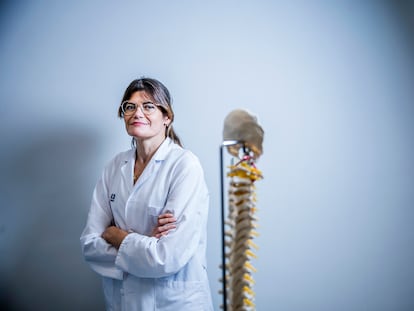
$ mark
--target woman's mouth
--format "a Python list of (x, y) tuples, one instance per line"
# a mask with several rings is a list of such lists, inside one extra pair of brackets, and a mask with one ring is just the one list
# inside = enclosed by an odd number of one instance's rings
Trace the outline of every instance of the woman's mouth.
[(134, 126), (139, 126), (148, 125), (148, 123), (137, 121), (133, 122), (130, 124)]

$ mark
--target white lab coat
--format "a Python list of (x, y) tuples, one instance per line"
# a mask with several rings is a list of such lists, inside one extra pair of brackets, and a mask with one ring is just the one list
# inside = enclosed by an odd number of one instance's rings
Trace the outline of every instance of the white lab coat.
[[(168, 137), (155, 153), (135, 185), (133, 185), (133, 172), (135, 157), (135, 149), (120, 153), (105, 167), (103, 174), (94, 191), (86, 226), (81, 236), (82, 250), (86, 261), (90, 264), (91, 268), (103, 277), (103, 287), (107, 310), (164, 310), (180, 311), (213, 310), (206, 268), (206, 227), (209, 203), (209, 195), (204, 179), (203, 171), (198, 159), (191, 152), (180, 147)], [(177, 227), (166, 236), (159, 239), (149, 236), (157, 221), (157, 216), (167, 211), (173, 212), (177, 221)], [(100, 236), (113, 220), (118, 228), (131, 232), (123, 241), (118, 251)]]

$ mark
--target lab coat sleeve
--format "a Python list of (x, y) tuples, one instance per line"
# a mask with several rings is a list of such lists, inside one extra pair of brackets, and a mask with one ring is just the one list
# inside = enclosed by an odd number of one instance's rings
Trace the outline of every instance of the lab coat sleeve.
[(187, 264), (195, 254), (199, 248), (201, 236), (205, 232), (208, 213), (209, 200), (209, 196), (205, 182), (202, 168), (198, 160), (194, 155), (190, 154), (178, 164), (174, 171), (175, 176), (172, 181), (166, 205), (164, 211), (168, 210), (173, 211), (177, 220), (177, 228), (169, 233), (168, 235), (157, 239), (153, 237), (149, 237), (136, 233), (129, 234), (123, 241), (120, 246), (116, 260), (116, 266), (129, 273), (139, 277), (155, 278), (168, 276), (176, 273)]
[(123, 272), (115, 266), (115, 261), (117, 254), (117, 250), (103, 239), (101, 236), (104, 230), (109, 226), (112, 221), (112, 213), (109, 206), (107, 182), (108, 180), (108, 173), (106, 169), (98, 182), (93, 193), (91, 205), (88, 216), (86, 225), (80, 239), (83, 254), (86, 261), (94, 271), (103, 276), (118, 279), (123, 279)]

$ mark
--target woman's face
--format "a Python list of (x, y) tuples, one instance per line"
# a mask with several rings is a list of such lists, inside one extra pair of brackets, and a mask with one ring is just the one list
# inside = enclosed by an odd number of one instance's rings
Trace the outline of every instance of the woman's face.
[(127, 132), (129, 135), (135, 137), (138, 141), (152, 139), (156, 140), (165, 138), (165, 131), (166, 125), (169, 125), (170, 119), (166, 116), (164, 116), (160, 108), (156, 107), (153, 112), (147, 113), (149, 112), (143, 113), (148, 110), (149, 103), (155, 104), (153, 99), (144, 91), (136, 91), (127, 101), (136, 105), (138, 105), (136, 111), (129, 115), (124, 115), (124, 119)]

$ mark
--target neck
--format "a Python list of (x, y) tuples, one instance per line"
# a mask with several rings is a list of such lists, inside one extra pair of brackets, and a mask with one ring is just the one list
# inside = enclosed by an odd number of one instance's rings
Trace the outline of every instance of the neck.
[(164, 142), (165, 138), (163, 138), (155, 141), (141, 140), (136, 140), (136, 161), (145, 164), (151, 159), (154, 154), (158, 149), (163, 142)]

